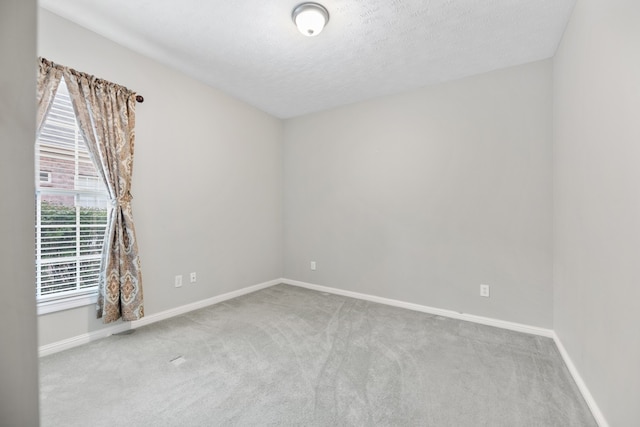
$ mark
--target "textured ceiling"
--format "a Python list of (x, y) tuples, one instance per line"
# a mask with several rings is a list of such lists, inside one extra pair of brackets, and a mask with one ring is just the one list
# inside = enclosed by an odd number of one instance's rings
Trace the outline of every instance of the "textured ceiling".
[(121, 44), (179, 70), (280, 118), (288, 118), (415, 88), (542, 59), (553, 56), (576, 0), (320, 0), (330, 13), (330, 21), (320, 36), (309, 38), (301, 35), (292, 22), (291, 13), (299, 0), (179, 0), (40, 0), (43, 7)]

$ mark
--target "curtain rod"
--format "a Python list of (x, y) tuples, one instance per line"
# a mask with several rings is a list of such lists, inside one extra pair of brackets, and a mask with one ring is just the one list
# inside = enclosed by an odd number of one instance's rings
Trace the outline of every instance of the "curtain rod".
[[(73, 73), (80, 75), (84, 75), (92, 78), (96, 78), (86, 73), (79, 72), (69, 67), (54, 63), (54, 62), (42, 57), (39, 57), (39, 61), (44, 64), (48, 64), (48, 66), (54, 67), (59, 69), (62, 70), (66, 69)], [(136, 95), (135, 98), (136, 102), (141, 103), (145, 102), (144, 101), (144, 97), (141, 95)]]

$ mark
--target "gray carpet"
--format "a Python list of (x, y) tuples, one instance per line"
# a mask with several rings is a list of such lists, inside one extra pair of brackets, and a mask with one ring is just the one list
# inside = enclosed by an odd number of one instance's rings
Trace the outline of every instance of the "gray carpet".
[(539, 337), (284, 285), (280, 285), (138, 329), (131, 335), (114, 336), (41, 359), (40, 378), (42, 426), (494, 426), (597, 426), (551, 339)]

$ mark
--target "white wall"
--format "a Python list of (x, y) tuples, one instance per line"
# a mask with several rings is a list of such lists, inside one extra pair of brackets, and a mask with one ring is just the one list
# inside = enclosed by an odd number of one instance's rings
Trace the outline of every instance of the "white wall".
[[(285, 277), (308, 282), (425, 305), (548, 328), (552, 327), (552, 194), (551, 157), (552, 63), (547, 60), (332, 110), (286, 121), (284, 155)], [(488, 299), (479, 297), (479, 284), (491, 284), (492, 296)], [(317, 271), (310, 271), (309, 261), (317, 261)]]
[[(146, 314), (152, 314), (282, 276), (282, 167), (281, 156), (282, 122), (241, 102), (46, 11), (40, 10), (38, 54), (58, 63), (125, 85), (143, 95), (146, 102), (137, 106), (136, 140), (133, 193), (133, 210), (141, 256)], [(41, 345), (86, 333), (104, 327), (95, 317), (94, 306), (40, 316), (39, 321)], [(176, 274), (183, 274), (183, 288), (174, 288), (173, 283)], [(192, 270), (198, 273), (198, 284), (188, 284), (188, 275)]]
[(614, 0), (579, 0), (554, 62), (554, 230), (555, 330), (611, 426), (640, 426), (640, 250), (640, 24), (640, 3), (636, 1)]
[(36, 0), (31, 0), (0, 1), (0, 76), (0, 144), (2, 151), (0, 158), (0, 199), (2, 204), (0, 210), (0, 290), (2, 294), (2, 307), (0, 311), (0, 426), (38, 426), (38, 374), (34, 283), (35, 279), (33, 251), (34, 237), (34, 170), (35, 102)]
[[(640, 26), (640, 3), (622, 0), (579, 0), (554, 63), (543, 61), (286, 121), (282, 122), (47, 12), (41, 12), (39, 55), (129, 86), (148, 99), (138, 109), (134, 204), (143, 263), (147, 313), (157, 312), (279, 276), (438, 307), (555, 329), (611, 425), (636, 425), (640, 419), (640, 330), (637, 326), (640, 306), (640, 166)], [(32, 301), (21, 284), (32, 280), (32, 208), (32, 145), (27, 149), (20, 143), (7, 146), (12, 155), (1, 157), (3, 178), (0, 185), (3, 200), (11, 200), (10, 221), (3, 221), (0, 269), (17, 303), (0, 312), (0, 338), (17, 350), (2, 353), (2, 411), (18, 418), (34, 409), (34, 322)], [(2, 54), (17, 58), (10, 72), (2, 71), (2, 109), (19, 116), (2, 121), (2, 143), (30, 139), (32, 104), (22, 93), (32, 82), (23, 71), (33, 51), (32, 2), (2, 2)], [(40, 317), (41, 345), (101, 328), (91, 306)], [(173, 275), (198, 271), (199, 284), (172, 288)], [(480, 282), (493, 285), (490, 300), (477, 296)], [(6, 397), (7, 385), (19, 378), (18, 392)], [(4, 173), (24, 176), (26, 180), (6, 179)], [(8, 326), (20, 319), (20, 335)], [(318, 261), (318, 271), (309, 271), (310, 260)], [(282, 194), (282, 166), (286, 177)]]

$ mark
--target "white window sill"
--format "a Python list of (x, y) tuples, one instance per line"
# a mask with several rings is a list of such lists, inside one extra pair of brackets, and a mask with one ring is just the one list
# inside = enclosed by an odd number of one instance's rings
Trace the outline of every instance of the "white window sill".
[(98, 299), (98, 295), (96, 291), (95, 293), (75, 296), (57, 300), (38, 302), (37, 307), (37, 315), (42, 315), (74, 308), (84, 306), (96, 304)]

